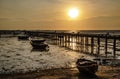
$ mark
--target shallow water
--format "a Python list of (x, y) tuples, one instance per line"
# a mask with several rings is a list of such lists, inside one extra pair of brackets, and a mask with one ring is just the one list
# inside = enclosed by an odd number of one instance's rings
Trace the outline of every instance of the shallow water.
[[(77, 66), (75, 64), (75, 63), (77, 60), (79, 58), (83, 56), (88, 59), (91, 59), (95, 57), (90, 56), (77, 52), (71, 51), (65, 48), (54, 45), (48, 44), (49, 46), (49, 51), (43, 51), (33, 50), (29, 40), (18, 40), (17, 37), (13, 37), (11, 38), (0, 38), (0, 74), (4, 74), (17, 73), (24, 73), (32, 71), (48, 69), (57, 68), (68, 68)], [(49, 42), (51, 42), (47, 40), (47, 44)], [(118, 45), (119, 47), (119, 42)], [(119, 53), (118, 51), (117, 53)]]
[[(41, 70), (55, 68), (64, 68), (75, 67), (75, 63), (78, 58), (84, 55), (85, 54), (82, 54), (72, 51), (67, 50), (64, 48), (59, 47), (54, 45), (50, 45), (49, 43), (49, 51), (37, 51), (33, 50), (29, 40), (18, 40), (17, 37), (12, 37), (14, 38), (0, 38), (0, 74), (18, 73), (25, 73), (30, 71)], [(91, 58), (91, 57), (86, 56), (86, 57)]]

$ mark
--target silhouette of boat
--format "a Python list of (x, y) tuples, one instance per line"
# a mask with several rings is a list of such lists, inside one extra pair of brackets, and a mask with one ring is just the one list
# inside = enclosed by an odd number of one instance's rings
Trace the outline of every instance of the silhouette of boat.
[(47, 40), (43, 39), (31, 39), (31, 43), (38, 44), (43, 43)]
[(42, 44), (31, 43), (32, 46), (35, 50), (35, 48), (38, 49), (42, 49), (40, 50), (45, 49), (49, 46), (47, 44), (41, 43)]
[(98, 65), (97, 62), (91, 61), (92, 60), (82, 59), (78, 59), (76, 63), (78, 69), (80, 73), (89, 74), (93, 74), (93, 76), (98, 69)]
[(20, 40), (28, 40), (29, 36), (27, 35), (19, 35), (18, 38)]
[(38, 49), (45, 50), (49, 48), (49, 46), (43, 42), (45, 42), (45, 40), (43, 39), (32, 39), (31, 42), (30, 42), (33, 48), (34, 49)]

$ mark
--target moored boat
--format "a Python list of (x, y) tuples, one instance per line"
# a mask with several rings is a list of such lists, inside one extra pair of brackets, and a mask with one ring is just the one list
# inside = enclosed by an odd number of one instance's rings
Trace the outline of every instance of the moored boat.
[(33, 48), (34, 49), (36, 49), (45, 50), (49, 48), (49, 46), (43, 42), (45, 42), (45, 39), (31, 39), (31, 42), (30, 42)]
[(45, 41), (45, 39), (31, 39), (31, 43), (38, 44), (46, 42)]
[(96, 74), (94, 73), (98, 70), (98, 66), (97, 62), (91, 61), (92, 60), (82, 59), (78, 59), (76, 63), (78, 69), (80, 73), (89, 74)]
[(32, 47), (35, 49), (45, 49), (49, 46), (48, 45), (43, 43), (41, 44), (31, 43)]
[(18, 38), (20, 40), (26, 40), (30, 37), (27, 35), (19, 35)]

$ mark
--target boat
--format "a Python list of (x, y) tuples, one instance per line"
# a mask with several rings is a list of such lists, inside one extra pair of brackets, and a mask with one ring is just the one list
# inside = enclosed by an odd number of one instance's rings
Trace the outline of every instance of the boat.
[(28, 40), (29, 36), (27, 35), (19, 35), (18, 38), (20, 40)]
[(39, 44), (35, 43), (31, 43), (32, 47), (35, 49), (44, 49), (48, 48), (48, 45), (43, 43)]
[(92, 60), (82, 59), (78, 59), (76, 63), (78, 69), (80, 73), (89, 74), (93, 74), (94, 75), (98, 69), (98, 65), (97, 62), (91, 61)]
[(44, 43), (46, 41), (43, 39), (32, 39), (31, 42), (30, 42), (33, 48), (33, 49), (37, 49), (44, 50), (48, 49), (50, 47), (48, 45)]
[(46, 42), (45, 41), (45, 39), (31, 39), (31, 43), (38, 44)]

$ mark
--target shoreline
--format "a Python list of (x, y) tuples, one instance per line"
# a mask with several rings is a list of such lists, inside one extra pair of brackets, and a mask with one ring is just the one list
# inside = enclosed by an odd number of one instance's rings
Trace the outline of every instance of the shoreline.
[(90, 76), (82, 74), (80, 74), (78, 70), (76, 69), (78, 68), (66, 68), (68, 69), (64, 68), (50, 69), (44, 70), (40, 70), (38, 73), (37, 71), (25, 73), (26, 74), (20, 74), (4, 75), (0, 75), (0, 79), (28, 79), (26, 78), (31, 79), (94, 79), (92, 78), (97, 79), (114, 79), (112, 78), (117, 79), (119, 79), (120, 71), (120, 66), (114, 66), (116, 67), (108, 66), (99, 66), (98, 71), (97, 71), (95, 76)]

